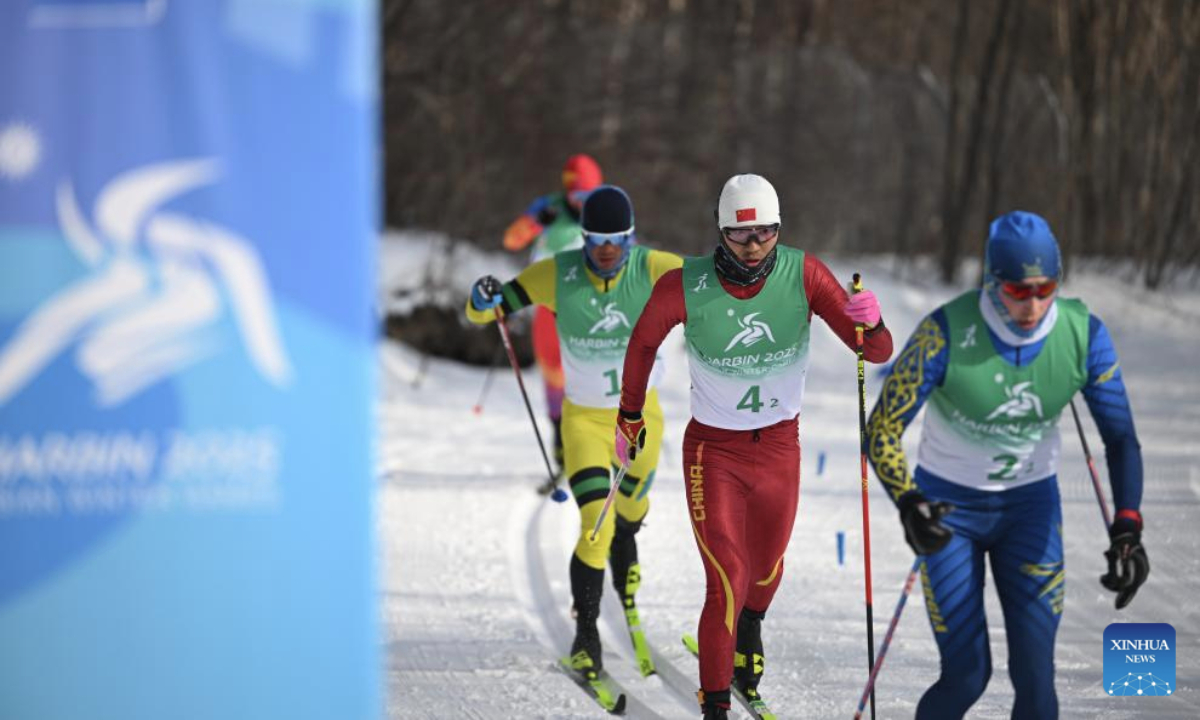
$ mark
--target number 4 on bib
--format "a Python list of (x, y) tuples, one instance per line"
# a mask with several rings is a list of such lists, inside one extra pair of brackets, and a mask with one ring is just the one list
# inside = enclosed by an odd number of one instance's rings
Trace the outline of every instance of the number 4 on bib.
[(740, 410), (749, 410), (752, 412), (757, 413), (763, 405), (760, 399), (760, 387), (753, 384), (741, 399), (736, 407)]

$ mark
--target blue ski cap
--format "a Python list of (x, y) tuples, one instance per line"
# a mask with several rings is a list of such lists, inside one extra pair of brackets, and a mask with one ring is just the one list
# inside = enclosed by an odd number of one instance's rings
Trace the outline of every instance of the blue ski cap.
[[(599, 277), (609, 279), (616, 275), (628, 259), (630, 247), (635, 239), (633, 203), (623, 189), (612, 185), (602, 185), (589, 193), (583, 205), (581, 216), (581, 228), (586, 247), (584, 255), (588, 267)], [(600, 271), (592, 260), (589, 250), (605, 244), (614, 244), (622, 249), (622, 256), (610, 271)]]
[(1061, 278), (1061, 257), (1057, 241), (1045, 219), (1034, 213), (1023, 211), (1012, 211), (997, 218), (991, 223), (986, 252), (985, 278), (989, 283), (1010, 282), (1020, 282), (1032, 277), (1043, 276), (1054, 279)]

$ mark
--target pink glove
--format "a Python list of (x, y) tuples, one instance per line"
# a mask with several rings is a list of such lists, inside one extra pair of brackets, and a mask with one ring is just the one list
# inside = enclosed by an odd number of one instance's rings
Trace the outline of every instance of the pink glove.
[(878, 325), (881, 317), (879, 303), (873, 292), (869, 290), (864, 290), (850, 296), (849, 300), (844, 307), (845, 314), (857, 324), (861, 324), (870, 329)]

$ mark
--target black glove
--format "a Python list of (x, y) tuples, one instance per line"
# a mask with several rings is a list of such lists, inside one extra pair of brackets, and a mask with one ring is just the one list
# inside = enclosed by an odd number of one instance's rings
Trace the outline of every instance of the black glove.
[(544, 227), (551, 225), (556, 220), (558, 212), (557, 209), (554, 205), (548, 205), (539, 211), (536, 218), (538, 223)]
[(931, 555), (943, 549), (953, 536), (953, 531), (940, 522), (941, 518), (954, 509), (948, 502), (930, 502), (918, 490), (910, 490), (900, 497), (897, 502), (905, 532), (905, 539), (917, 555)]
[(1100, 582), (1106, 589), (1116, 592), (1115, 606), (1119, 611), (1130, 603), (1140, 587), (1148, 578), (1150, 567), (1146, 552), (1141, 543), (1141, 524), (1139, 515), (1136, 519), (1131, 517), (1118, 517), (1110, 528), (1110, 547), (1105, 553), (1108, 565), (1108, 572), (1100, 578)]
[(474, 283), (471, 293), (471, 302), (473, 308), (480, 311), (489, 309), (498, 305), (503, 301), (502, 290), (502, 283), (493, 276), (488, 275), (480, 278)]

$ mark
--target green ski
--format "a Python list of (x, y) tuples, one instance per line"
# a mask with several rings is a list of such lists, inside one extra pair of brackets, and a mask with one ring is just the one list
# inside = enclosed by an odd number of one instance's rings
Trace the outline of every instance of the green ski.
[(656, 670), (649, 646), (644, 633), (641, 628), (639, 615), (636, 607), (633, 603), (632, 598), (628, 598), (625, 610), (625, 616), (628, 629), (632, 642), (640, 672), (643, 677), (647, 677), (656, 674)]
[[(776, 716), (762, 698), (756, 694), (753, 698), (747, 696), (735, 685), (731, 683), (731, 695), (757, 720), (777, 720)], [(695, 637), (685, 634), (682, 639), (684, 645), (695, 657), (699, 657), (698, 643)]]
[(619, 691), (603, 671), (597, 672), (590, 670), (575, 670), (571, 657), (564, 657), (559, 660), (559, 667), (570, 677), (604, 709), (612, 715), (623, 715), (625, 711), (626, 699), (624, 692)]

